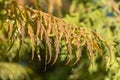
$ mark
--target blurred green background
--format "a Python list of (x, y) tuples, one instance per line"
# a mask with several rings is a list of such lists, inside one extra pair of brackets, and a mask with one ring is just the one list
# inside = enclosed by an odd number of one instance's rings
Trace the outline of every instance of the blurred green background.
[[(120, 78), (120, 0), (0, 0), (0, 80), (119, 80)], [(96, 51), (94, 51), (94, 55), (95, 55), (92, 63), (90, 65), (90, 63), (85, 46), (82, 49), (82, 56), (80, 60), (75, 66), (65, 65), (64, 61), (66, 56), (67, 55), (60, 55), (60, 56), (55, 64), (51, 66), (50, 64), (46, 65), (45, 64), (44, 62), (40, 62), (39, 59), (39, 55), (35, 55), (33, 61), (29, 61), (31, 60), (30, 54), (31, 56), (32, 50), (31, 52), (32, 45), (30, 45), (30, 40), (26, 38), (27, 45), (23, 45), (20, 51), (19, 48), (20, 44), (17, 44), (21, 41), (18, 39), (13, 43), (15, 44), (11, 44), (8, 39), (10, 39), (7, 32), (8, 32), (8, 28), (7, 19), (6, 22), (4, 21), (8, 16), (13, 14), (8, 14), (4, 8), (7, 7), (15, 8), (11, 6), (13, 5), (8, 5), (11, 1), (14, 1), (18, 4), (25, 7), (30, 7), (36, 10), (40, 10), (47, 13), (53, 14), (53, 15), (62, 19), (69, 23), (83, 27), (87, 29), (90, 29), (96, 32), (107, 41), (112, 44), (113, 44), (111, 57), (112, 57), (110, 61), (110, 59), (109, 52), (104, 49), (106, 47), (102, 47), (103, 52), (104, 54), (104, 58), (100, 58), (102, 57), (98, 55)], [(66, 47), (62, 47), (61, 53), (66, 53)], [(9, 45), (14, 45), (12, 48), (7, 46)], [(6, 54), (6, 50), (10, 50), (9, 49), (11, 50)], [(14, 12), (13, 15), (14, 17)], [(63, 43), (64, 45), (64, 40)], [(17, 53), (22, 53), (20, 54)]]

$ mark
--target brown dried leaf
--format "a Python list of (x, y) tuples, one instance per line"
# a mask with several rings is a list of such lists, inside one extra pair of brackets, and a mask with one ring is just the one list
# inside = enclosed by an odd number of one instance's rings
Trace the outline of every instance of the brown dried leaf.
[(8, 31), (9, 40), (11, 38), (13, 29), (13, 23), (10, 23), (9, 26), (9, 31), (8, 29), (9, 33)]
[(54, 41), (56, 51), (56, 55), (54, 60), (52, 64), (54, 64), (57, 60), (60, 50), (60, 46), (58, 34), (58, 31), (56, 23), (53, 23), (54, 28), (53, 26), (52, 29), (55, 34), (55, 43)]
[(76, 60), (72, 65), (72, 66), (76, 65), (80, 59), (81, 55), (81, 46), (79, 41), (77, 40), (76, 39), (76, 43), (78, 51), (77, 56), (76, 54), (77, 58)]
[(32, 61), (34, 57), (34, 52), (35, 48), (34, 48), (36, 44), (35, 39), (34, 31), (33, 30), (30, 24), (28, 24), (28, 33), (30, 37), (31, 41), (32, 45), (31, 43), (32, 47)]

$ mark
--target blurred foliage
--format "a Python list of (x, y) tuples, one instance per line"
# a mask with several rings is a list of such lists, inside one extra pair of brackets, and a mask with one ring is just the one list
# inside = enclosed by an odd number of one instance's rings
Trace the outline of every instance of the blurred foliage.
[(105, 61), (110, 59), (107, 56), (105, 60), (100, 60), (99, 56), (96, 55), (96, 57), (93, 62), (93, 66), (92, 64), (91, 66), (86, 68), (83, 66), (81, 65), (85, 65), (87, 64), (83, 63), (87, 61), (83, 60), (84, 62), (79, 63), (79, 67), (78, 65), (73, 72), (73, 73), (70, 77), (71, 80), (119, 80), (120, 78), (120, 71), (119, 73), (120, 67), (119, 69), (120, 63), (120, 55), (119, 57), (120, 51), (120, 31), (120, 15), (119, 11), (120, 12), (119, 8), (120, 4), (119, 5), (120, 1), (116, 2), (113, 0), (88, 0), (90, 1), (84, 0), (73, 0), (72, 4), (71, 5), (70, 11), (70, 15), (66, 15), (65, 20), (69, 21), (70, 23), (79, 25), (80, 26), (87, 27), (92, 29), (101, 35), (106, 40), (113, 44), (114, 44), (114, 48), (112, 50), (112, 56), (111, 63), (107, 64), (105, 62), (109, 63), (108, 62), (110, 61)]
[(19, 80), (17, 79), (22, 80), (30, 80), (28, 74), (26, 70), (23, 66), (13, 63), (0, 62), (0, 80)]
[[(118, 6), (115, 6), (117, 3), (112, 0), (72, 0), (74, 1), (68, 0), (4, 0), (0, 0), (0, 57), (0, 61), (2, 61), (1, 65), (5, 68), (9, 70), (9, 73), (3, 71), (5, 70), (0, 67), (0, 71), (2, 71), (2, 74), (0, 74), (0, 77), (4, 80), (4, 78), (16, 79), (17, 78), (24, 80), (24, 79), (29, 78), (33, 80), (110, 80), (110, 79), (114, 80), (118, 80), (120, 75), (119, 70), (119, 63), (120, 47), (119, 43), (120, 39), (119, 34), (120, 36), (119, 29), (119, 11)], [(17, 68), (21, 65), (26, 66), (23, 70), (21, 66), (20, 68), (19, 74), (14, 75), (15, 73), (11, 74), (11, 70), (15, 67), (4, 67), (9, 65), (10, 66), (15, 65), (9, 62), (14, 62), (20, 64)], [(64, 16), (63, 20), (58, 18), (51, 15), (52, 13), (56, 16), (60, 17)], [(116, 49), (109, 49), (112, 47), (108, 44), (113, 44)], [(105, 39), (103, 39), (96, 33), (98, 33)], [(8, 74), (7, 78), (4, 74)], [(61, 12), (66, 10), (67, 8), (66, 12)], [(43, 11), (48, 12), (46, 13), (42, 12)], [(7, 62), (9, 63), (4, 63), (4, 61)], [(70, 10), (68, 9), (70, 5)], [(111, 58), (111, 63), (109, 62)], [(51, 14), (47, 14), (47, 13), (51, 13)], [(68, 23), (64, 21), (70, 22)], [(25, 74), (29, 74), (29, 76)]]

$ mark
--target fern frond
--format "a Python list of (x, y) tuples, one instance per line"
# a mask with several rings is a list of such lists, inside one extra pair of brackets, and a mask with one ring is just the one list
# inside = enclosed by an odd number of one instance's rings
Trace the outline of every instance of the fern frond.
[[(102, 50), (100, 46), (97, 44), (104, 43), (106, 42), (101, 38), (94, 32), (90, 30), (79, 26), (75, 26), (71, 24), (66, 22), (63, 20), (53, 16), (50, 14), (45, 13), (41, 11), (32, 9), (33, 8), (24, 8), (19, 7), (16, 5), (12, 6), (14, 7), (13, 9), (6, 7), (5, 10), (10, 13), (7, 14), (11, 14), (6, 18), (6, 20), (15, 22), (14, 23), (14, 25), (12, 24), (10, 24), (9, 30), (12, 30), (9, 32), (9, 36), (10, 36), (14, 29), (12, 28), (16, 27), (14, 32), (15, 33), (16, 33), (15, 31), (19, 31), (18, 35), (17, 33), (17, 39), (18, 38), (21, 40), (25, 40), (23, 39), (28, 38), (31, 40), (32, 50), (32, 59), (34, 59), (34, 55), (38, 55), (39, 54), (35, 54), (36, 48), (38, 46), (41, 46), (41, 43), (47, 46), (47, 52), (49, 52), (49, 58), (46, 60), (48, 64), (49, 64), (51, 61), (54, 65), (58, 58), (61, 53), (60, 54), (62, 47), (62, 40), (64, 40), (66, 44), (67, 50), (68, 52), (65, 54), (68, 55), (66, 63), (66, 65), (70, 63), (73, 59), (73, 55), (76, 55), (76, 59), (72, 65), (73, 65), (77, 64), (80, 59), (81, 55), (82, 57), (82, 53), (81, 48), (84, 46), (88, 46), (85, 48), (87, 48), (89, 55), (91, 61), (94, 55), (93, 52), (94, 50), (98, 51), (101, 55)], [(77, 50), (77, 53), (75, 53), (74, 54), (73, 49), (75, 46)], [(12, 39), (15, 40), (14, 37), (14, 35), (12, 35)], [(36, 47), (36, 44), (39, 39), (39, 42)], [(53, 60), (53, 55), (55, 55), (54, 59)], [(108, 44), (104, 44), (105, 47)], [(46, 52), (44, 49), (44, 48), (41, 49)], [(13, 4), (12, 2), (11, 4)], [(4, 25), (3, 27), (5, 27)], [(42, 47), (38, 47), (40, 48)], [(47, 55), (46, 53), (45, 55)], [(23, 37), (20, 37), (21, 36)], [(54, 48), (56, 49), (53, 49)]]

